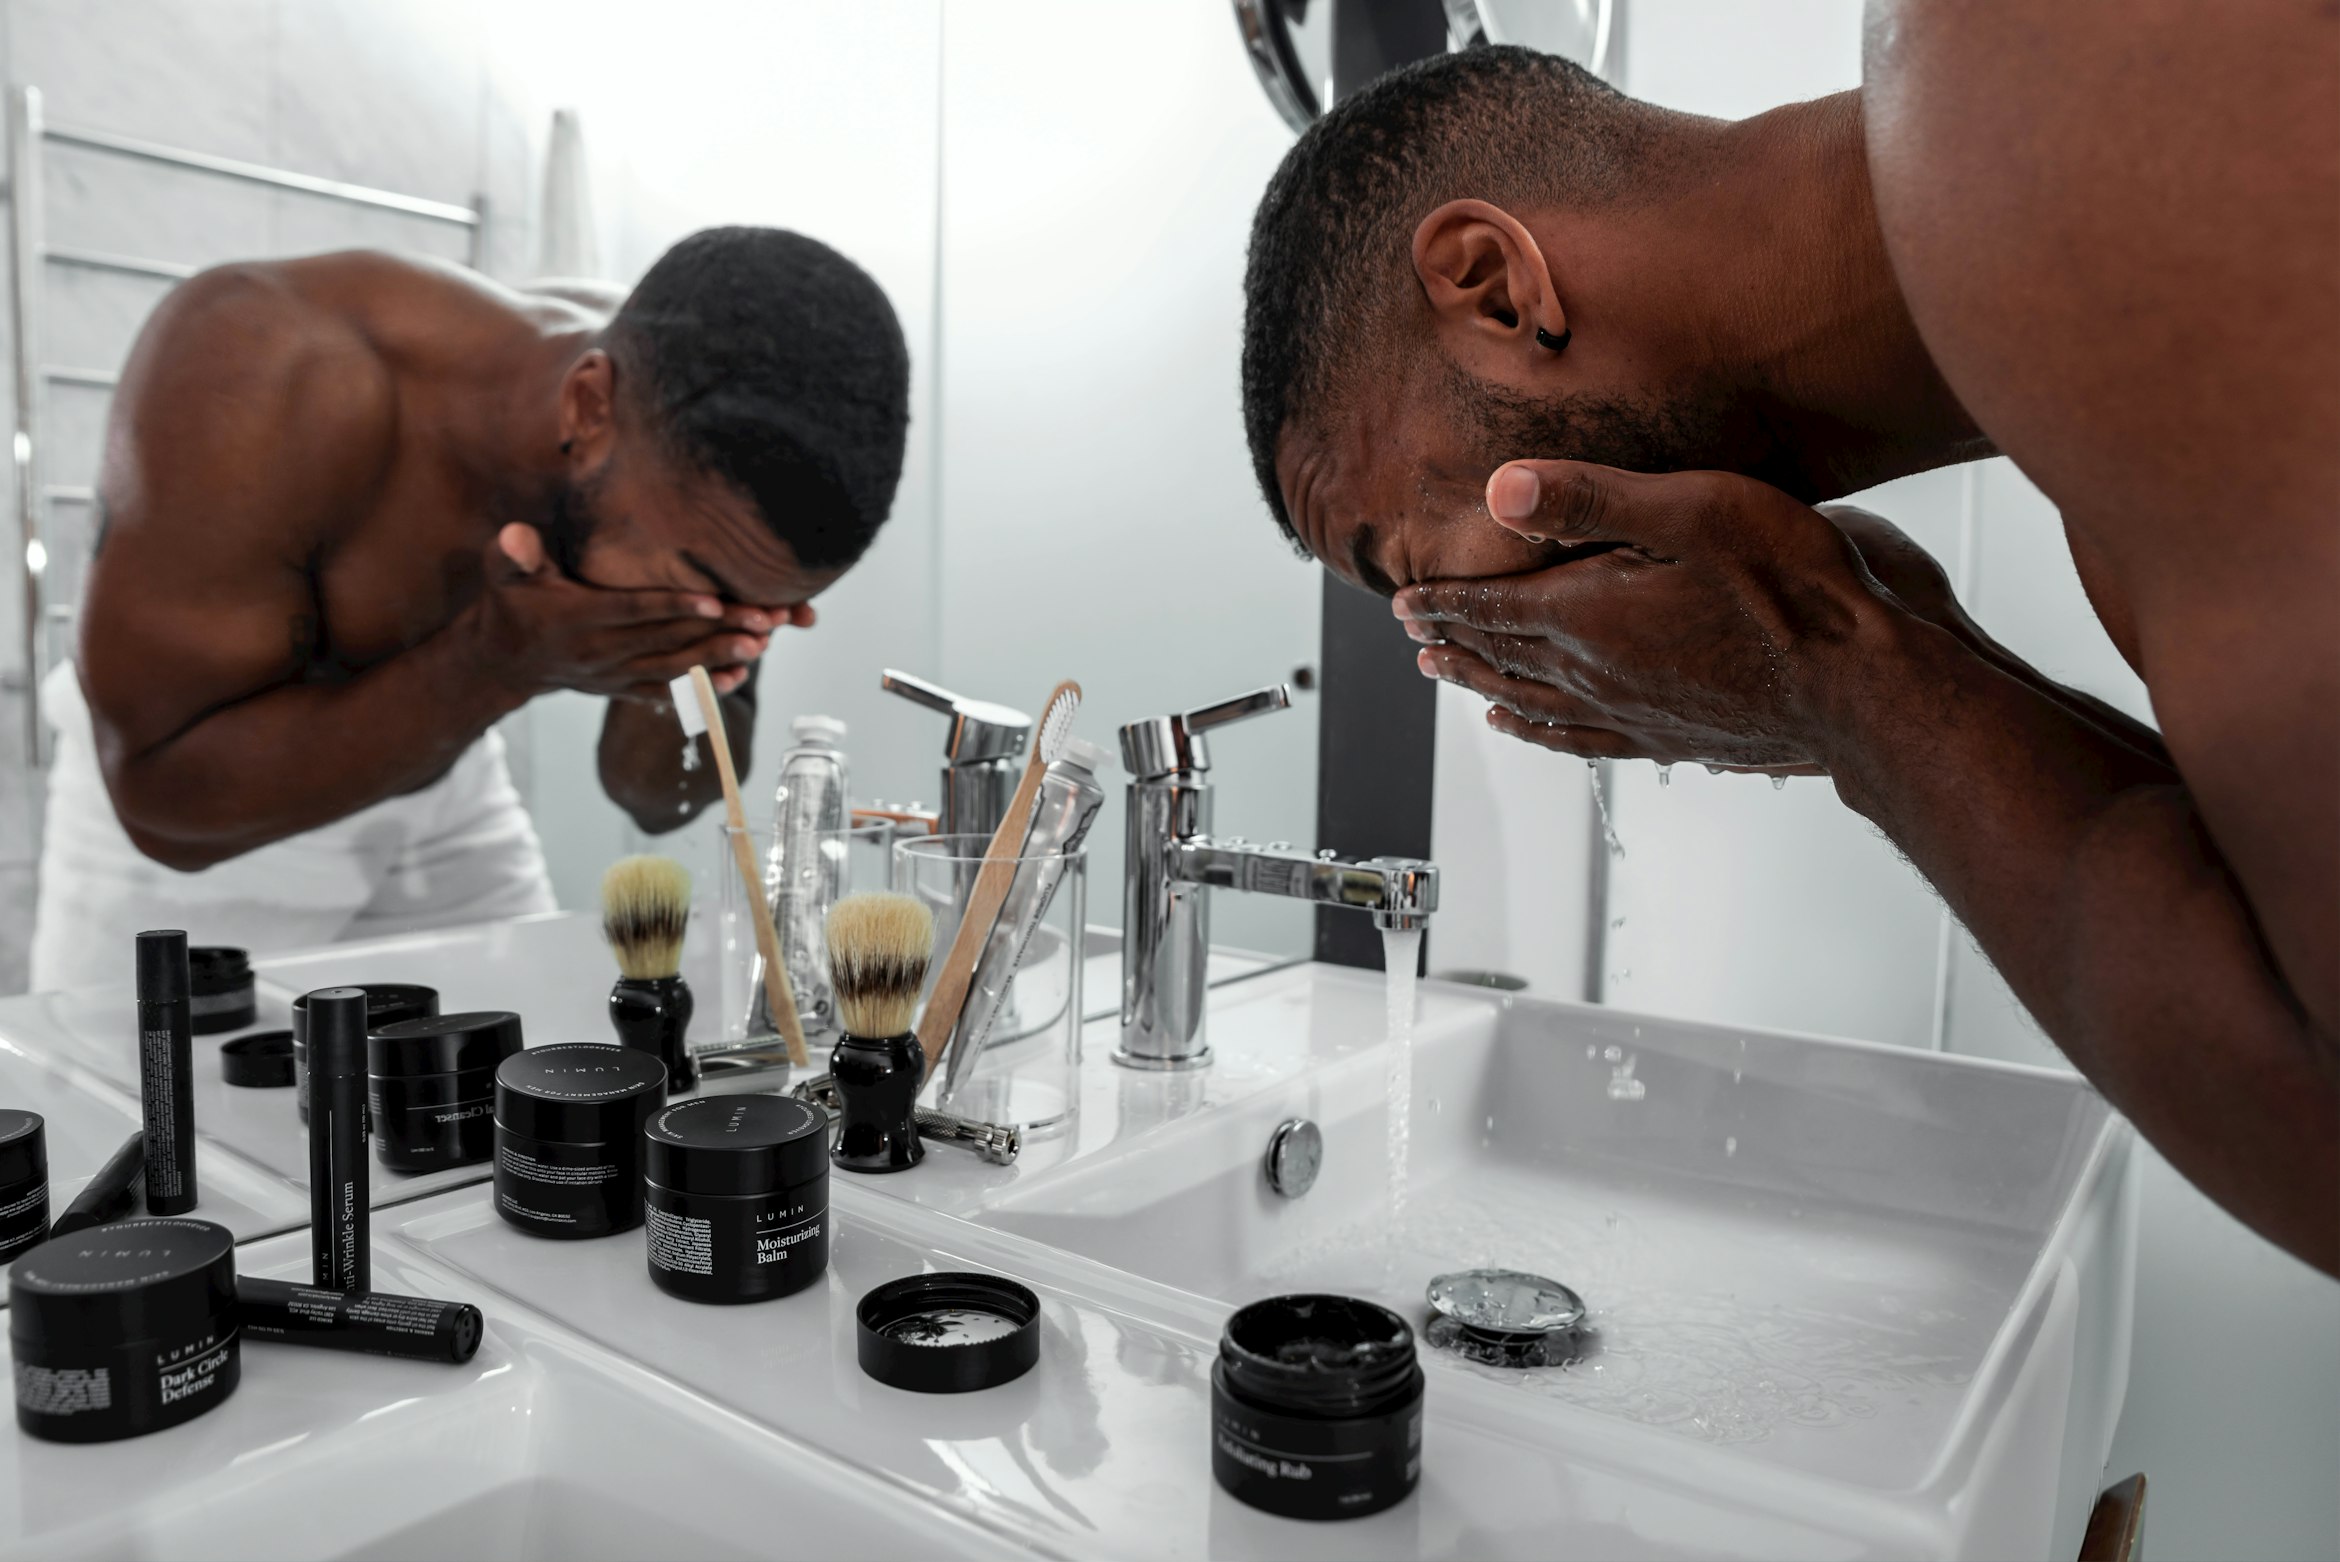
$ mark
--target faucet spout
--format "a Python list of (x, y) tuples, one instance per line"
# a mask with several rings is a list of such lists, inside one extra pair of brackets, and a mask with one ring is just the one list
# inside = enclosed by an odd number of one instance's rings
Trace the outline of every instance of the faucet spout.
[(1262, 847), (1238, 840), (1220, 843), (1204, 836), (1172, 843), (1169, 864), (1170, 876), (1180, 882), (1370, 911), (1379, 927), (1390, 930), (1421, 928), (1437, 907), (1438, 869), (1433, 863), (1418, 859), (1385, 856), (1359, 860), (1326, 853), (1305, 856), (1280, 847)]

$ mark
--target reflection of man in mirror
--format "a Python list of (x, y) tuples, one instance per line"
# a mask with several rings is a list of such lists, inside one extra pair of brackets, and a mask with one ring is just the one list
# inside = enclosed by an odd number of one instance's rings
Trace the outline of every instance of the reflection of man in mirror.
[(552, 909), (544, 859), (491, 726), (549, 689), (606, 695), (599, 784), (645, 830), (674, 829), (717, 795), (713, 766), (687, 767), (665, 684), (697, 664), (711, 668), (742, 758), (753, 729), (754, 665), (776, 629), (813, 623), (812, 599), (860, 559), (890, 510), (907, 424), (908, 352), (889, 301), (866, 273), (823, 244), (783, 230), (728, 228), (694, 234), (664, 255), (628, 296), (583, 283), (515, 293), (459, 270), (363, 252), (218, 268), (182, 285), (143, 328), (116, 396), (99, 487), (102, 509), (74, 664), (59, 668), (46, 690), (58, 722), (32, 962), (35, 989), (117, 979), (136, 929), (184, 925), (200, 941), (269, 949)]
[[(1557, 58), (1477, 49), (1395, 72), (1338, 106), (1304, 135), (1269, 187), (1253, 227), (1242, 380), (1251, 451), (1275, 516), (1327, 568), (1393, 598), (1426, 673), (1486, 696), (1495, 729), (1570, 754), (1824, 774), (1932, 880), (2054, 1041), (2197, 1185), (2279, 1244), (2340, 1274), (2340, 309), (2340, 13), (2312, 6), (2042, 7), (2022, 0), (1876, 0), (1863, 90), (1727, 124), (1638, 104)], [(2004, 450), (2058, 504), (2090, 602), (2152, 696), (2159, 732), (2054, 682), (1989, 639), (1961, 609), (1936, 562), (1881, 518), (1810, 506), (1899, 476)]]

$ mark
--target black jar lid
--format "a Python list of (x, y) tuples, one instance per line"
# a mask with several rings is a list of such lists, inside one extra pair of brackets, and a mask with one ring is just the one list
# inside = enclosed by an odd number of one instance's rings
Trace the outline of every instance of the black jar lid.
[(291, 1086), (295, 1081), (291, 1031), (287, 1029), (255, 1032), (234, 1038), (222, 1044), (219, 1054), (223, 1081), (229, 1085), (248, 1088), (271, 1088)]
[[(422, 984), (402, 983), (356, 983), (367, 995), (367, 1022), (370, 1029), (437, 1014), (439, 1010), (439, 995), (436, 989)], [(306, 1022), (306, 993), (293, 999), (291, 1024), (296, 1051), (305, 1055), (307, 1045)]]
[(0, 1184), (12, 1185), (47, 1176), (45, 1121), (40, 1114), (20, 1109), (0, 1109)]
[(159, 1217), (109, 1223), (49, 1240), (16, 1260), (9, 1272), (10, 1332), (20, 1346), (48, 1349), (105, 1350), (181, 1332), (209, 1318), (232, 1313), (235, 1300), (234, 1238), (226, 1228), (208, 1221)]
[(230, 946), (193, 946), (188, 951), (191, 997), (215, 996), (239, 992), (253, 985), (253, 977), (246, 949)]
[(641, 1119), (664, 1101), (667, 1072), (663, 1060), (646, 1051), (612, 1044), (564, 1043), (530, 1049), (505, 1058), (496, 1070), (495, 1120), (500, 1128), (534, 1139), (574, 1143), (601, 1143), (636, 1133)]
[(376, 1025), (368, 1039), (368, 1068), (374, 1076), (417, 1076), (497, 1067), (504, 1058), (524, 1050), (521, 1018), (511, 1011), (466, 1011), (453, 1014), (429, 1016)]
[(1023, 1375), (1038, 1361), (1040, 1303), (1031, 1289), (999, 1275), (965, 1272), (940, 1272), (907, 1277), (882, 1284), (865, 1295), (857, 1307), (857, 1356), (864, 1373), (891, 1386), (924, 1393), (969, 1392), (1003, 1384)]
[(827, 1113), (808, 1102), (767, 1095), (699, 1097), (668, 1105), (645, 1124), (647, 1179), (677, 1192), (737, 1196), (759, 1195), (825, 1178), (829, 1169)]

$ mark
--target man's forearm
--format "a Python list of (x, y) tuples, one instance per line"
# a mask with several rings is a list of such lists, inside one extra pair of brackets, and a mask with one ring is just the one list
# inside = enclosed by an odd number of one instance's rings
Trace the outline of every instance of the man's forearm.
[(344, 683), (289, 685), (254, 695), (205, 715), (176, 735), (107, 764), (109, 786), (119, 818), (141, 850), (172, 867), (197, 869), (326, 824), (434, 781), (496, 720), (525, 704), (531, 692), (517, 685), (499, 659), (477, 653), (467, 613), (422, 643)]
[(1824, 759), (1846, 802), (1881, 827), (1939, 889), (2036, 1018), (2076, 1065), (2192, 1179), (2267, 1235), (2329, 1271), (2340, 1272), (2340, 1092), (2185, 789), (2164, 760), (1932, 626), (1898, 613), (1882, 615), (1840, 661), (1852, 672), (1819, 680)]
[[(671, 708), (615, 698), (609, 701), (597, 748), (597, 767), (605, 794), (627, 812), (637, 827), (652, 835), (670, 832), (691, 820), (722, 795), (720, 779), (711, 763), (683, 764), (686, 743)], [(752, 670), (749, 679), (719, 699), (736, 771), (743, 776), (749, 767), (757, 709), (755, 677)], [(687, 740), (694, 750), (699, 739)]]

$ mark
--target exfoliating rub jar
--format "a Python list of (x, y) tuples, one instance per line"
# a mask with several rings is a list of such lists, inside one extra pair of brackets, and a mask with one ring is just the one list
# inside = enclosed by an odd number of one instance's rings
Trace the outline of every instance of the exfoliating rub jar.
[(520, 1017), (508, 1011), (472, 1011), (406, 1020), (373, 1028), (367, 1043), (369, 1112), (377, 1157), (385, 1168), (406, 1173), (483, 1162), (494, 1154), (494, 1105), (496, 1073), (502, 1062), (525, 1048)]
[(184, 1218), (149, 1218), (110, 1223), (50, 1240), (16, 1261), (9, 1274), (9, 1317), (18, 1425), (30, 1435), (58, 1442), (96, 1442), (130, 1437), (175, 1426), (217, 1406), (235, 1390), (240, 1372), (233, 1237), (219, 1224)]
[(1333, 1295), (1287, 1295), (1258, 1301), (1237, 1310), (1227, 1321), (1212, 1376), (1212, 1467), (1220, 1487), (1247, 1504), (1287, 1518), (1325, 1520), (1368, 1515), (1392, 1506), (1414, 1491), (1420, 1471), (1424, 1379), (1410, 1326), (1394, 1312), (1369, 1301)]
[(758, 1095), (696, 1098), (667, 1106), (652, 1117), (644, 1133), (647, 1244), (649, 1275), (662, 1290), (687, 1299), (715, 1303), (749, 1302), (790, 1294), (820, 1278), (828, 1262), (828, 1123), (825, 1111), (801, 1100)]
[(635, 1049), (606, 1044), (570, 1043), (535, 1048), (507, 1057), (496, 1070), (494, 1116), (494, 1190), (497, 1210), (509, 1223), (536, 1235), (559, 1238), (597, 1237), (634, 1228), (643, 1223), (643, 1125), (665, 1104), (666, 1066), (657, 1056)]

